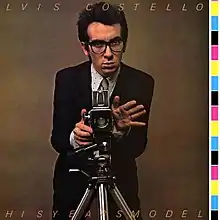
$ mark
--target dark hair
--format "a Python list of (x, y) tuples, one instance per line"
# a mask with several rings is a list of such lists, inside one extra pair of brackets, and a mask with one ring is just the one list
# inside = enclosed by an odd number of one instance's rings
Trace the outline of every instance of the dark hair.
[(107, 2), (102, 2), (104, 1), (89, 5), (89, 7), (84, 8), (82, 12), (79, 14), (78, 23), (77, 21), (78, 31), (78, 39), (82, 42), (88, 42), (89, 38), (87, 30), (89, 25), (94, 22), (99, 22), (105, 25), (109, 25), (120, 24), (121, 28), (121, 36), (125, 44), (126, 44), (128, 35), (128, 31), (127, 22), (123, 10), (119, 10), (119, 8), (117, 5), (113, 5)]

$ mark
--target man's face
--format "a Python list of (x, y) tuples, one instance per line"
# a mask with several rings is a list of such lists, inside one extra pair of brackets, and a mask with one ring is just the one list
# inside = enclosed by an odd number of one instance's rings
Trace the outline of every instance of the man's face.
[[(119, 66), (120, 62), (122, 58), (122, 51), (123, 43), (121, 37), (121, 28), (120, 24), (110, 25), (112, 26), (101, 24), (103, 23), (95, 22), (89, 25), (87, 30), (88, 34), (90, 40), (88, 41), (91, 43), (88, 47), (88, 52), (87, 49), (86, 51), (84, 46), (83, 45), (83, 50), (85, 54), (85, 55), (90, 56), (95, 69), (101, 74), (106, 75), (104, 76), (109, 76), (117, 70)], [(109, 42), (111, 44), (107, 46), (105, 46), (105, 42)], [(113, 50), (110, 49), (110, 45), (112, 49)]]

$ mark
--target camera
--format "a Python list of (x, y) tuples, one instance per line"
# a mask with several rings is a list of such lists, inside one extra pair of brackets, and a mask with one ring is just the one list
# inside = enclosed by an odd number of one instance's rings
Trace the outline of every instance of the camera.
[(113, 129), (113, 119), (112, 112), (110, 108), (108, 90), (100, 90), (96, 91), (93, 91), (92, 96), (92, 109), (86, 114), (84, 114), (84, 123), (90, 126), (93, 130), (93, 134), (94, 142), (97, 143), (105, 141), (108, 141), (111, 137)]

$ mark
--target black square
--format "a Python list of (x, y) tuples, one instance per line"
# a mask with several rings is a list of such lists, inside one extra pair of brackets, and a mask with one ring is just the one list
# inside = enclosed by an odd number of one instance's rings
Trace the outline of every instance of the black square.
[(211, 165), (218, 165), (218, 151), (211, 151)]
[(218, 105), (218, 91), (212, 91), (211, 94), (211, 105)]
[(218, 45), (218, 31), (211, 31), (211, 45)]
[(218, 220), (218, 211), (211, 211), (211, 220)]

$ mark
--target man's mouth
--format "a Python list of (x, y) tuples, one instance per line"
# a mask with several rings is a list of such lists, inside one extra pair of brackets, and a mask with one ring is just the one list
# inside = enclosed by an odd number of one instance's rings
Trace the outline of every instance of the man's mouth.
[(114, 69), (115, 67), (115, 66), (114, 62), (110, 62), (106, 63), (103, 63), (102, 68), (105, 69)]
[(107, 62), (102, 64), (108, 66), (109, 65), (113, 65), (115, 63), (113, 62)]

